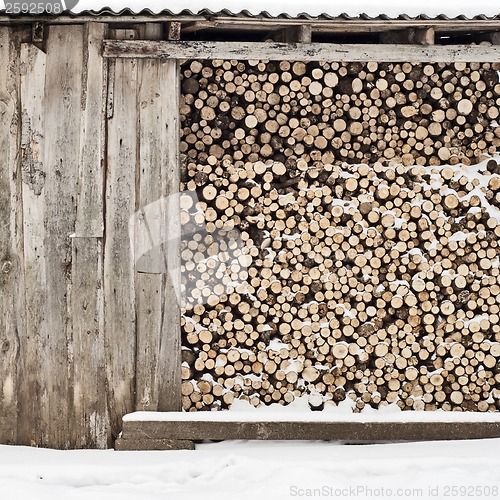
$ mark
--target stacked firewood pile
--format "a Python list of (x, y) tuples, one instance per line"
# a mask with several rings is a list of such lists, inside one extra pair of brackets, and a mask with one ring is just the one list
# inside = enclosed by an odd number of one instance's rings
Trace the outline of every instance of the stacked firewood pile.
[(500, 165), (493, 158), (500, 144), (500, 84), (495, 64), (461, 64), (303, 63), (246, 61), (191, 61), (183, 66), (181, 113), (181, 150), (184, 162), (182, 188), (192, 195), (181, 198), (184, 239), (181, 252), (183, 287), (183, 405), (186, 410), (228, 408), (236, 398), (254, 404), (289, 403), (304, 395), (314, 410), (352, 398), (358, 410), (396, 402), (403, 409), (434, 409), (486, 411), (500, 409), (500, 208)]

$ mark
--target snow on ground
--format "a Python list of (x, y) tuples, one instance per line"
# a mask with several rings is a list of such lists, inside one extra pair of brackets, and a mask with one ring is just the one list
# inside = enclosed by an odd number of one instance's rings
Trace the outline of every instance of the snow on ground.
[(111, 450), (58, 451), (35, 448), (0, 446), (0, 499), (5, 500), (187, 500), (276, 500), (296, 498), (462, 498), (479, 497), (484, 499), (500, 497), (500, 439), (485, 440), (361, 445), (345, 445), (334, 442), (253, 442), (235, 441), (201, 444), (193, 451), (141, 452), (115, 452)]

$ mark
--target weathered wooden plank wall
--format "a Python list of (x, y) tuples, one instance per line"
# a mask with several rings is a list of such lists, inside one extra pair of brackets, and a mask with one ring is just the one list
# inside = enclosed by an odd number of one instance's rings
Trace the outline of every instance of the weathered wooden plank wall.
[(164, 90), (162, 110), (164, 118), (163, 134), (165, 138), (163, 153), (161, 184), (162, 196), (166, 198), (162, 220), (164, 227), (164, 233), (166, 265), (168, 272), (163, 275), (165, 293), (163, 301), (162, 327), (161, 331), (157, 375), (155, 382), (159, 392), (159, 399), (158, 406), (160, 411), (180, 411), (182, 406), (181, 391), (181, 377), (180, 366), (181, 362), (180, 303), (180, 237), (181, 239), (179, 196), (175, 195), (180, 188), (179, 146), (180, 70), (178, 61), (172, 59), (161, 63), (161, 80)]
[[(72, 267), (72, 236), (75, 230), (76, 212), (76, 196), (78, 185), (78, 169), (80, 145), (80, 122), (83, 68), (83, 27), (78, 25), (68, 29), (64, 26), (51, 26), (47, 43), (45, 90), (43, 105), (44, 125), (44, 157), (42, 161), (45, 174), (45, 183), (42, 194), (44, 198), (43, 242), (46, 274), (40, 277), (39, 286), (44, 289), (46, 298), (35, 319), (34, 329), (39, 331), (40, 338), (39, 349), (40, 362), (39, 369), (44, 376), (41, 399), (41, 421), (45, 423), (38, 438), (43, 444), (54, 440), (60, 447), (69, 447), (68, 433), (72, 395), (76, 385), (71, 368), (73, 364), (75, 349), (78, 356), (79, 346), (74, 344), (69, 319), (71, 315), (68, 297), (74, 277)], [(58, 420), (69, 423), (62, 426)], [(54, 414), (58, 415), (57, 419), (52, 418)]]
[[(179, 198), (176, 194), (179, 186), (178, 152), (179, 134), (178, 113), (180, 92), (178, 63), (174, 61), (140, 61), (140, 68), (142, 72), (139, 99), (141, 129), (140, 133), (139, 210), (146, 213), (140, 220), (146, 222), (141, 232), (159, 235), (160, 248), (154, 248), (138, 260), (137, 278), (137, 409), (172, 411), (181, 410), (180, 347), (180, 313), (177, 295), (180, 288), (178, 243), (180, 236), (179, 218), (175, 214), (179, 212)], [(136, 236), (136, 249), (139, 253), (145, 250), (143, 233)]]
[(112, 431), (115, 436), (121, 427), (120, 416), (133, 409), (134, 394), (135, 352), (136, 348), (135, 327), (136, 318), (135, 307), (134, 247), (128, 232), (129, 220), (136, 208), (137, 126), (138, 122), (137, 107), (138, 61), (133, 60), (119, 60), (114, 64), (113, 103), (108, 109), (113, 111), (108, 121), (107, 139), (106, 214), (105, 224), (106, 230), (104, 257), (104, 279), (106, 372), (108, 392), (108, 401)]
[(0, 443), (17, 443), (17, 392), (16, 385), (18, 369), (17, 359), (19, 346), (19, 340), (23, 332), (23, 316), (21, 312), (24, 296), (17, 290), (22, 289), (22, 263), (20, 257), (22, 250), (22, 243), (20, 225), (20, 185), (18, 175), (20, 130), (19, 103), (19, 75), (20, 45), (16, 33), (10, 28), (1, 27), (0, 32), (0, 58), (2, 69), (0, 73), (0, 357)]
[[(164, 292), (162, 275), (163, 265), (161, 252), (155, 251), (148, 252), (148, 245), (143, 245), (149, 241), (140, 238), (144, 225), (138, 225), (135, 237), (135, 249), (138, 260), (136, 298), (137, 328), (137, 409), (145, 410), (149, 409), (156, 410), (158, 397), (154, 383), (160, 341), (162, 312), (162, 300)], [(161, 205), (158, 201), (161, 195), (162, 146), (161, 142), (163, 125), (161, 108), (159, 104), (161, 96), (159, 83), (160, 79), (159, 65), (153, 61), (143, 61), (138, 64), (142, 75), (139, 90), (139, 120), (142, 125), (139, 132), (141, 146), (139, 154), (139, 182), (138, 203), (142, 217), (139, 221), (145, 221), (144, 211), (152, 212), (157, 217), (148, 217), (148, 230), (157, 234), (159, 229)]]
[(75, 424), (75, 440), (90, 446), (105, 447), (107, 440), (107, 414), (105, 378), (101, 374), (105, 373), (104, 330), (104, 306), (102, 289), (103, 267), (102, 239), (104, 235), (104, 210), (105, 130), (105, 112), (107, 81), (106, 67), (100, 55), (101, 45), (106, 26), (99, 24), (91, 24), (84, 27), (83, 88), (81, 106), (81, 134), (78, 189), (76, 199), (75, 235), (72, 239), (72, 282), (70, 298), (70, 313), (73, 345), (78, 347), (73, 354), (77, 361), (73, 363), (73, 379), (74, 387), (72, 420)]
[[(63, 448), (110, 446), (120, 431), (122, 414), (138, 409), (159, 409), (160, 385), (168, 373), (174, 374), (170, 382), (180, 388), (180, 347), (175, 340), (180, 324), (173, 288), (165, 273), (165, 254), (154, 252), (136, 268), (136, 256), (144, 243), (134, 239), (133, 225), (128, 224), (135, 213), (178, 190), (177, 166), (167, 162), (178, 162), (177, 134), (170, 131), (177, 126), (178, 96), (167, 97), (179, 91), (177, 66), (165, 61), (105, 60), (102, 56), (102, 41), (109, 31), (104, 23), (48, 26), (43, 50), (30, 43), (22, 43), (28, 30), (0, 27), (0, 356), (0, 442)], [(160, 201), (156, 232), (161, 232), (168, 214)], [(151, 25), (145, 33), (150, 37), (161, 36), (161, 25)], [(180, 408), (180, 393), (173, 403), (163, 399), (163, 407)], [(167, 359), (159, 364), (162, 351)], [(178, 363), (173, 370), (167, 363)]]
[(41, 388), (45, 375), (41, 373), (40, 365), (43, 361), (43, 357), (38, 320), (41, 314), (43, 318), (46, 299), (45, 281), (46, 273), (46, 264), (44, 238), (45, 194), (41, 195), (45, 187), (44, 154), (44, 128), (45, 118), (43, 110), (46, 64), (46, 55), (35, 46), (23, 44), (21, 50), (21, 62), (23, 69), (21, 80), (21, 105), (22, 127), (20, 176), (22, 180), (22, 194), (20, 211), (22, 216), (23, 230), (23, 247), (20, 256), (24, 261), (24, 294), (26, 298), (26, 306), (23, 310), (26, 326), (20, 338), (18, 389), (19, 406), (18, 439), (22, 444), (33, 444), (39, 441), (41, 418), (32, 421), (31, 415), (40, 416), (40, 406), (42, 402)]

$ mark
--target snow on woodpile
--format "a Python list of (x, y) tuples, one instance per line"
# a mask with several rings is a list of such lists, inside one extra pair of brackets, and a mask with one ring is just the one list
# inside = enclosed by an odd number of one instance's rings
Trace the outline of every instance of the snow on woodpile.
[(186, 203), (182, 220), (186, 236), (182, 250), (184, 295), (183, 314), (183, 405), (185, 410), (228, 408), (236, 398), (254, 405), (291, 404), (296, 398), (307, 397), (311, 408), (320, 410), (351, 398), (355, 411), (395, 403), (402, 409), (496, 411), (500, 400), (500, 278), (498, 241), (500, 234), (500, 164), (495, 154), (500, 143), (497, 123), (500, 88), (496, 66), (487, 64), (279, 63), (252, 61), (192, 61), (182, 67), (181, 148), (185, 165), (183, 188), (200, 201)]

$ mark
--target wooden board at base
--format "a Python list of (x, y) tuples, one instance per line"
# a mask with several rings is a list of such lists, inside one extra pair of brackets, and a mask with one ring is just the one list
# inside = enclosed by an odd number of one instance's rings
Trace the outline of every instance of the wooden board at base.
[(174, 450), (194, 450), (194, 445), (193, 441), (187, 440), (157, 439), (126, 439), (118, 438), (115, 442), (115, 451), (151, 451)]
[(500, 438), (500, 422), (382, 422), (302, 421), (298, 422), (280, 421), (225, 422), (190, 420), (186, 418), (185, 420), (157, 421), (125, 421), (122, 435), (118, 449), (131, 449), (126, 446), (137, 446), (141, 442), (144, 449), (156, 449), (147, 447), (148, 443), (153, 444), (161, 440), (184, 441), (241, 439), (246, 440), (334, 440), (354, 442), (451, 440)]

